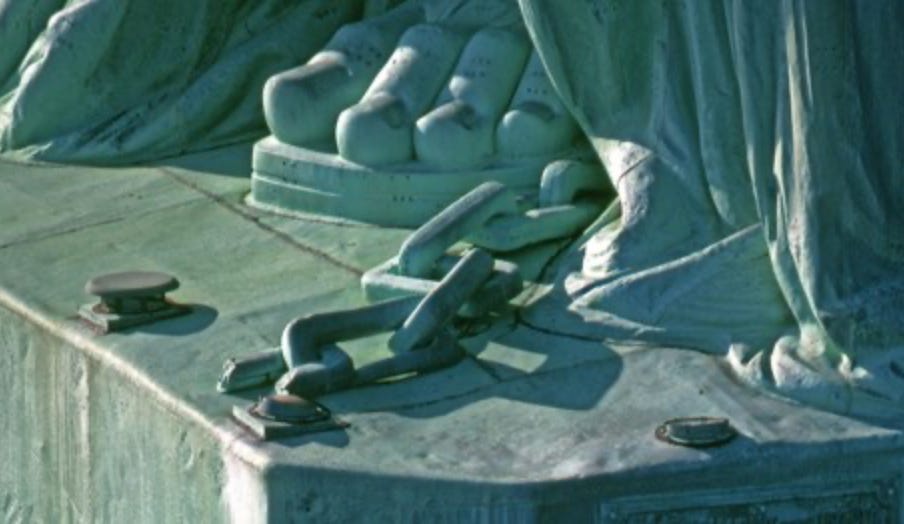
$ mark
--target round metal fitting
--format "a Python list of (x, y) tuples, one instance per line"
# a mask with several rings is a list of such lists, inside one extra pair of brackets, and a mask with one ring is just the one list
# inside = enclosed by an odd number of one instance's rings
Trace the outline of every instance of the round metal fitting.
[(737, 433), (726, 418), (712, 417), (682, 417), (668, 420), (656, 429), (655, 436), (660, 440), (671, 444), (692, 447), (708, 447), (721, 445), (726, 443), (735, 437)]
[(86, 293), (97, 296), (102, 299), (135, 298), (160, 296), (179, 287), (179, 281), (171, 275), (159, 272), (143, 271), (125, 271), (98, 276), (91, 279), (86, 283), (85, 288)]
[(297, 424), (311, 423), (328, 419), (330, 415), (329, 411), (317, 403), (304, 398), (289, 394), (274, 394), (261, 399), (248, 410), (254, 415), (264, 419)]

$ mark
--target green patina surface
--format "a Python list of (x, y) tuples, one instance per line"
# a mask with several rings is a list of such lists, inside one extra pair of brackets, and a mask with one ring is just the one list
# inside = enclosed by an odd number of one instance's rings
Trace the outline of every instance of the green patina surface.
[[(265, 389), (237, 396), (217, 394), (215, 387), (224, 359), (276, 346), (285, 323), (301, 314), (365, 304), (358, 283), (361, 272), (391, 257), (409, 232), (268, 215), (245, 206), (249, 155), (244, 146), (150, 167), (115, 169), (0, 164), (0, 386), (4, 391), (2, 412), (9, 417), (0, 436), (0, 486), (0, 509), (9, 521), (289, 521), (307, 516), (334, 521), (428, 518), (506, 520), (549, 519), (732, 502), (728, 494), (743, 491), (746, 499), (833, 496), (838, 489), (870, 496), (901, 478), (903, 440), (898, 432), (784, 402), (737, 385), (714, 357), (683, 350), (646, 347), (614, 347), (539, 331), (512, 318), (501, 319), (487, 331), (463, 341), (471, 356), (452, 368), (425, 376), (326, 396), (321, 401), (351, 424), (348, 429), (263, 444), (251, 439), (228, 418), (234, 404), (246, 405)], [(194, 314), (99, 338), (74, 319), (75, 308), (91, 299), (83, 294), (83, 283), (95, 274), (132, 268), (164, 271), (176, 275), (183, 285), (172, 298), (197, 305)], [(674, 447), (655, 440), (653, 430), (667, 418), (696, 415), (728, 416), (742, 435), (725, 447), (705, 451)], [(385, 334), (345, 345), (357, 364), (388, 356)]]
[(154, 401), (152, 391), (137, 389), (134, 378), (120, 368), (5, 309), (0, 309), (0, 380), (4, 393), (0, 406), (5, 419), (0, 436), (0, 519), (12, 523), (51, 522), (170, 522), (215, 520), (222, 512), (220, 495), (226, 478), (216, 436), (159, 401)]
[[(0, 383), (7, 420), (0, 444), (0, 510), (6, 521), (361, 520), (654, 520), (665, 514), (687, 519), (894, 521), (901, 518), (904, 263), (899, 190), (903, 106), (894, 104), (904, 70), (887, 67), (904, 52), (898, 33), (904, 4), (892, 1), (676, 2), (599, 0), (554, 3), (531, 0), (218, 1), (0, 0), (0, 148), (8, 158), (120, 164), (176, 155), (261, 136), (265, 122), (282, 143), (262, 141), (252, 170), (247, 145), (145, 167), (120, 169), (0, 163)], [(541, 209), (569, 191), (615, 189), (618, 203), (548, 268), (550, 258), (567, 240), (512, 255), (526, 277), (547, 279), (520, 297), (526, 307), (467, 330), (465, 360), (438, 373), (324, 396), (321, 400), (351, 425), (349, 429), (261, 444), (248, 437), (227, 415), (267, 390), (220, 396), (214, 388), (223, 360), (275, 347), (285, 324), (299, 315), (361, 306), (361, 274), (395, 254), (409, 232), (391, 227), (421, 225), (455, 196), (494, 176), (529, 194), (539, 182)], [(75, 320), (86, 278), (127, 268), (166, 271), (184, 283), (174, 298), (193, 305), (193, 314), (102, 337)], [(742, 435), (724, 447), (702, 451), (673, 447), (652, 438), (658, 424), (678, 416), (727, 416)], [(501, 218), (467, 239), (492, 250), (553, 231), (537, 214)], [(569, 151), (579, 129), (600, 161), (581, 170), (539, 168)], [(387, 334), (343, 344), (360, 366), (389, 356)], [(602, 201), (563, 210), (555, 230), (574, 235), (602, 210)], [(312, 216), (284, 217), (246, 206), (246, 202), (381, 223), (384, 229)], [(836, 416), (776, 399), (768, 391), (859, 419)], [(335, 141), (317, 154), (292, 147)], [(611, 340), (643, 340), (645, 345), (606, 345)], [(457, 217), (478, 221), (473, 207)], [(487, 168), (457, 176), (463, 166)], [(402, 253), (401, 272), (413, 269)]]
[[(398, 226), (419, 226), (455, 196), (492, 177), (530, 194), (540, 176), (540, 207), (520, 216), (499, 218), (468, 240), (494, 250), (534, 238), (576, 234), (601, 211), (603, 202), (576, 201), (555, 211), (545, 180), (567, 179), (588, 192), (616, 191), (621, 220), (591, 232), (561, 263), (553, 285), (557, 300), (528, 314), (532, 324), (575, 336), (684, 346), (725, 356), (739, 378), (807, 404), (855, 416), (901, 423), (904, 279), (902, 192), (894, 190), (904, 158), (904, 106), (894, 103), (904, 81), (904, 69), (887, 67), (904, 53), (898, 29), (904, 20), (904, 4), (895, 1), (787, 0), (773, 2), (614, 0), (556, 3), (528, 0), (303, 0), (155, 2), (120, 0), (0, 0), (0, 152), (10, 158), (125, 165), (252, 139), (269, 131), (280, 141), (262, 141), (254, 165), (253, 200), (266, 206)], [(580, 142), (590, 145), (592, 176), (552, 168)], [(92, 180), (74, 190), (72, 203), (91, 204), (82, 194), (108, 182)], [(102, 206), (142, 208), (128, 199)]]

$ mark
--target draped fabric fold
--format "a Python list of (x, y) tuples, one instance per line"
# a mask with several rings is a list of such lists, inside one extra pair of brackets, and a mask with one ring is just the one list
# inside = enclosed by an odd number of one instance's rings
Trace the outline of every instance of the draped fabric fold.
[(52, 161), (130, 164), (259, 137), (266, 133), (259, 95), (268, 76), (305, 62), (342, 24), (361, 17), (363, 1), (299, 0), (195, 0), (188, 2), (177, 0), (0, 0), (0, 30), (4, 42), (0, 50), (0, 151), (19, 157)]
[[(603, 225), (580, 246), (581, 265), (565, 265), (564, 287), (572, 299), (571, 318), (550, 319), (557, 329), (600, 338), (631, 335), (661, 343), (684, 344), (715, 353), (729, 351), (736, 369), (746, 377), (832, 409), (898, 417), (904, 410), (904, 220), (900, 211), (904, 205), (904, 103), (904, 68), (897, 67), (904, 54), (904, 4), (895, 1), (807, 0), (731, 1), (592, 0), (585, 2), (519, 0), (528, 28), (558, 91), (592, 141), (620, 196), (621, 222)], [(735, 248), (745, 255), (727, 256)]]

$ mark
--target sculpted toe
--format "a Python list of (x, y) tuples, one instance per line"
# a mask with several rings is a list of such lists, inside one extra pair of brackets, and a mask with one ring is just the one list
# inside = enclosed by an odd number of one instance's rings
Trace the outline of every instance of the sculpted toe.
[(381, 165), (404, 162), (412, 158), (412, 148), (410, 118), (404, 105), (399, 99), (387, 94), (373, 96), (341, 113), (336, 128), (336, 143), (340, 155), (350, 161), (366, 165)]
[(329, 137), (334, 126), (339, 112), (355, 100), (354, 86), (348, 85), (349, 75), (345, 66), (337, 58), (306, 65), (272, 77), (266, 82), (263, 93), (263, 104), (266, 121), (272, 133), (283, 142), (296, 145), (300, 145)]
[(493, 145), (492, 128), (489, 120), (482, 117), (467, 103), (456, 101), (442, 105), (418, 120), (414, 136), (415, 148), (419, 159), (434, 167), (442, 169), (460, 169), (474, 166), (492, 155), (494, 151)]
[(568, 147), (573, 140), (576, 133), (576, 125), (567, 115), (558, 114), (548, 105), (541, 102), (527, 101), (507, 112), (497, 128), (497, 147), (500, 154), (506, 157), (528, 157), (554, 153)]
[(549, 79), (538, 54), (533, 52), (525, 68), (508, 110), (497, 128), (497, 148), (501, 155), (507, 157), (524, 157), (544, 155), (554, 153), (568, 147), (576, 138), (578, 129), (576, 124), (559, 98)]

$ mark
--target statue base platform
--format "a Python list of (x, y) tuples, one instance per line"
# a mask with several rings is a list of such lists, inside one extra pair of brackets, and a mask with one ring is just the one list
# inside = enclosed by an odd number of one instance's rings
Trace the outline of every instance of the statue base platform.
[[(284, 324), (301, 314), (364, 304), (358, 281), (363, 271), (391, 257), (407, 231), (307, 220), (264, 213), (243, 203), (249, 180), (238, 175), (248, 167), (249, 148), (211, 152), (165, 165), (120, 169), (0, 163), (0, 387), (0, 411), (6, 418), (0, 434), (0, 513), (11, 522), (288, 522), (425, 521), (464, 522), (901, 522), (904, 439), (902, 431), (811, 409), (741, 386), (725, 371), (721, 358), (675, 348), (601, 344), (540, 331), (511, 316), (461, 341), (469, 356), (456, 366), (431, 374), (325, 396), (318, 400), (349, 425), (345, 428), (266, 442), (257, 440), (230, 417), (235, 406), (248, 406), (268, 389), (227, 396), (215, 391), (224, 360), (277, 345)], [(182, 285), (172, 298), (193, 306), (190, 314), (100, 336), (75, 317), (85, 281), (94, 275), (128, 269), (158, 270), (177, 276)], [(655, 438), (656, 428), (671, 418), (726, 417), (739, 435), (721, 446), (699, 449), (672, 445)], [(357, 364), (388, 356), (383, 336), (346, 345)]]

